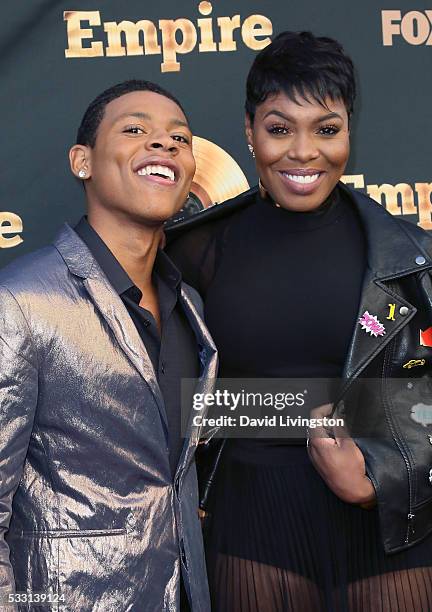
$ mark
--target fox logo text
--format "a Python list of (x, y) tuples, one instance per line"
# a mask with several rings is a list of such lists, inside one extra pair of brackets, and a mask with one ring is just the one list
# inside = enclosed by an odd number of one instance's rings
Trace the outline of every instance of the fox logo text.
[(392, 46), (394, 43), (394, 38), (399, 37), (407, 43), (411, 45), (432, 45), (432, 10), (418, 11), (415, 10), (407, 12), (403, 16), (401, 11), (397, 10), (382, 10), (382, 24), (383, 46)]

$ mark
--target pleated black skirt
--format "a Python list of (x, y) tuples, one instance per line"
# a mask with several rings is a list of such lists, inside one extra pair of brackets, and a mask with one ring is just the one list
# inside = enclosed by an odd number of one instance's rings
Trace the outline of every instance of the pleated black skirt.
[(220, 468), (209, 508), (211, 513), (205, 540), (213, 612), (316, 612), (320, 611), (379, 612), (432, 612), (432, 537), (406, 551), (390, 555), (384, 553), (380, 537), (377, 510), (367, 510), (342, 502), (328, 488), (311, 464), (304, 446), (266, 447), (232, 440)]

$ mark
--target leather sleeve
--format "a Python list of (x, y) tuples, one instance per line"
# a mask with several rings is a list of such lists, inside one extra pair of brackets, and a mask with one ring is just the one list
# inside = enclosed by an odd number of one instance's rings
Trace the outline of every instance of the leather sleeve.
[[(15, 590), (13, 571), (9, 560), (9, 548), (4, 538), (9, 527), (12, 511), (12, 500), (20, 480), (32, 430), (38, 394), (38, 370), (35, 350), (28, 325), (16, 300), (6, 288), (0, 286), (0, 595), (2, 599)], [(1, 610), (13, 610), (13, 606), (6, 607), (2, 605)]]

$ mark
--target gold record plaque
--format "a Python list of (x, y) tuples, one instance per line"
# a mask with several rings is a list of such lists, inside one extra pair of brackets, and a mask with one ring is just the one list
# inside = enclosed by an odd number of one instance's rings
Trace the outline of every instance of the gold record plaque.
[(237, 162), (224, 150), (212, 142), (200, 137), (193, 136), (193, 152), (196, 162), (196, 170), (188, 199), (182, 209), (168, 221), (168, 225), (183, 220), (204, 209), (232, 198), (249, 189), (249, 184), (243, 172)]
[(196, 162), (196, 170), (190, 191), (198, 198), (204, 208), (217, 204), (234, 197), (249, 189), (249, 185), (245, 176), (237, 162), (224, 150), (220, 147), (212, 142), (200, 137), (194, 136), (193, 141), (193, 151)]

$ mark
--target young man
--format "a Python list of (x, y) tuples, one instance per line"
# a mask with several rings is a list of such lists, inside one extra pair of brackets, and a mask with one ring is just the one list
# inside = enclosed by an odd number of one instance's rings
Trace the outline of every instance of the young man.
[(199, 521), (194, 451), (199, 439), (199, 429), (191, 427), (184, 441), (180, 431), (180, 378), (200, 377), (196, 392), (208, 392), (216, 372), (216, 351), (202, 321), (198, 294), (182, 283), (178, 271), (159, 248), (165, 221), (180, 209), (186, 199), (195, 168), (187, 119), (178, 101), (161, 88), (146, 81), (128, 81), (103, 92), (89, 105), (78, 131), (77, 143), (70, 151), (72, 173), (84, 183), (89, 214), (73, 230), (66, 224), (53, 245), (18, 260), (0, 272), (0, 591), (1, 605), (45, 601), (67, 610), (160, 612), (180, 610), (181, 581), (192, 611), (208, 612), (209, 603)]

